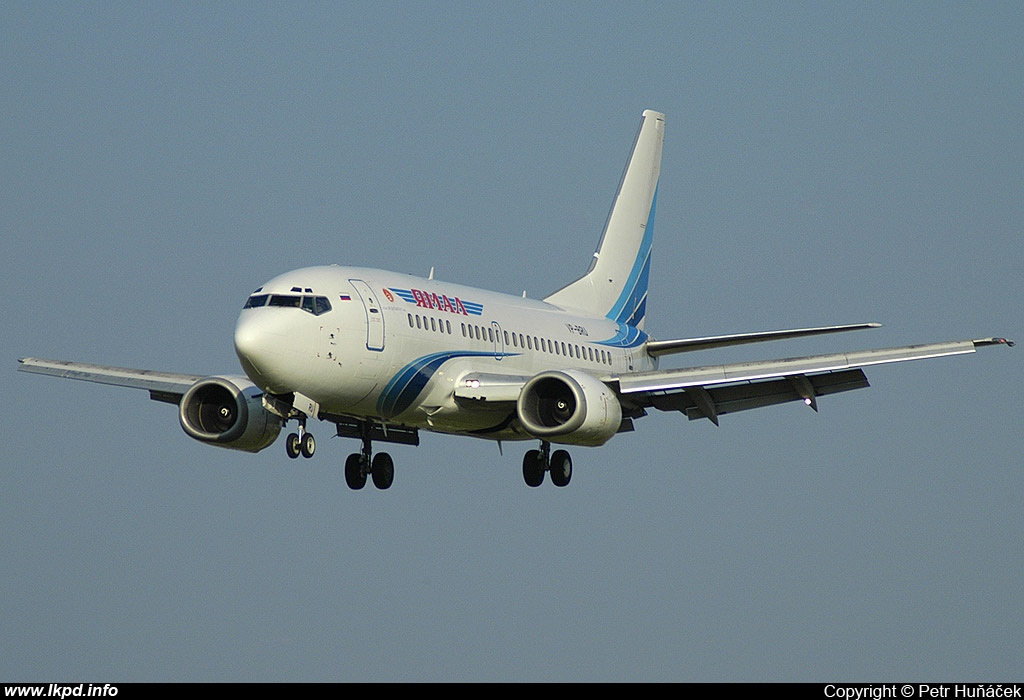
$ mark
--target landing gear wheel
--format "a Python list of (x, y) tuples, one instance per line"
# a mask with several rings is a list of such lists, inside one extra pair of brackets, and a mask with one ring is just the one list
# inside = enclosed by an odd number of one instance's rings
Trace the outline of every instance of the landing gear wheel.
[(363, 458), (361, 454), (357, 453), (353, 453), (348, 456), (345, 465), (345, 476), (346, 482), (350, 489), (355, 490), (362, 489), (366, 483), (366, 474), (363, 468)]
[(544, 477), (544, 473), (546, 466), (543, 452), (539, 450), (533, 449), (527, 451), (524, 456), (523, 463), (523, 474), (524, 480), (529, 487), (538, 487), (543, 483)]
[(304, 458), (311, 458), (315, 452), (316, 446), (315, 440), (312, 434), (307, 432), (302, 437), (300, 441), (300, 450)]
[(301, 450), (299, 434), (295, 433), (287, 435), (286, 442), (286, 450), (288, 457), (294, 459), (299, 456)]
[(564, 450), (557, 450), (551, 455), (550, 462), (550, 468), (551, 480), (554, 485), (558, 487), (564, 487), (570, 482), (572, 474), (572, 462), (570, 454)]
[(394, 477), (394, 467), (392, 457), (387, 453), (379, 453), (372, 459), (371, 470), (371, 474), (374, 485), (381, 490), (386, 490), (392, 485)]

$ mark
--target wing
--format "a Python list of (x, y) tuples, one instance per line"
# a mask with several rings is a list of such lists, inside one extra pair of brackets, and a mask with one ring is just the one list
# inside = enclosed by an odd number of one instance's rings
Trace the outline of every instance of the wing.
[(616, 383), (624, 404), (635, 409), (651, 407), (661, 410), (675, 410), (685, 413), (690, 419), (707, 418), (718, 425), (718, 415), (786, 402), (802, 400), (817, 411), (816, 397), (870, 386), (861, 367), (874, 365), (971, 353), (979, 347), (993, 345), (1013, 346), (1013, 342), (999, 337), (806, 357), (645, 372), (611, 378), (610, 383)]
[(152, 399), (169, 403), (177, 404), (192, 385), (203, 378), (202, 376), (133, 369), (64, 361), (32, 358), (21, 358), (19, 371), (79, 380), (124, 387), (148, 390)]

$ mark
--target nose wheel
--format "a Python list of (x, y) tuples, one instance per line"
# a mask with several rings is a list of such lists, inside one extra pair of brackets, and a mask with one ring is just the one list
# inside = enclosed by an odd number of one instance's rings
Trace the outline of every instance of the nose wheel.
[(293, 459), (297, 458), (300, 454), (307, 459), (312, 457), (316, 449), (316, 443), (313, 435), (305, 430), (304, 422), (300, 422), (298, 432), (289, 434), (286, 439), (286, 450), (288, 457)]
[(523, 475), (525, 483), (531, 487), (538, 487), (543, 483), (545, 472), (550, 472), (552, 483), (558, 487), (564, 487), (570, 482), (572, 474), (572, 460), (568, 452), (564, 450), (557, 450), (551, 453), (549, 443), (543, 441), (540, 449), (527, 450), (523, 460)]

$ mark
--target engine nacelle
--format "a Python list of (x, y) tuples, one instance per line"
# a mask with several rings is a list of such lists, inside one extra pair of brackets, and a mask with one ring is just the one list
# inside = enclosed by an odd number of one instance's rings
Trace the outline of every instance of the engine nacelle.
[(266, 410), (262, 402), (262, 391), (247, 379), (239, 377), (209, 377), (196, 382), (184, 395), (179, 405), (179, 421), (186, 434), (199, 441), (227, 448), (252, 452), (257, 452), (271, 445), (276, 439), (282, 427), (282, 420), (276, 415)]
[(520, 423), (530, 435), (547, 441), (565, 444), (596, 446), (604, 444), (619, 430), (622, 419), (621, 405), (614, 391), (594, 376), (578, 370), (545, 371), (530, 379), (523, 388), (517, 402), (517, 412)]

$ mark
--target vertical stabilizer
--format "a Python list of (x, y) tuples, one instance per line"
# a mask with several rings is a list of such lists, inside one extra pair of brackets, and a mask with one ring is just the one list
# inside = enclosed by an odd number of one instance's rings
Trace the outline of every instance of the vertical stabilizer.
[(658, 183), (660, 171), (665, 118), (663, 114), (647, 109), (642, 116), (641, 123), (590, 268), (584, 276), (547, 297), (545, 301), (556, 305), (606, 317), (642, 330), (645, 316)]

